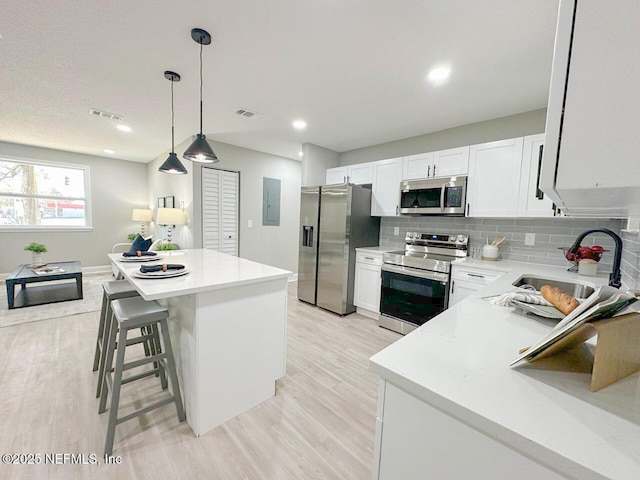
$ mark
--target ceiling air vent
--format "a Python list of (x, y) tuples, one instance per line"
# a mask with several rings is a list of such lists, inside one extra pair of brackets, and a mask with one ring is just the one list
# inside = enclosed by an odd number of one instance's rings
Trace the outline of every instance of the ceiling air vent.
[(122, 120), (123, 116), (115, 114), (91, 108), (90, 107), (89, 112), (91, 115), (103, 117), (118, 121)]
[(238, 115), (248, 118), (254, 118), (259, 117), (262, 115), (258, 113), (244, 109), (239, 109), (234, 112)]

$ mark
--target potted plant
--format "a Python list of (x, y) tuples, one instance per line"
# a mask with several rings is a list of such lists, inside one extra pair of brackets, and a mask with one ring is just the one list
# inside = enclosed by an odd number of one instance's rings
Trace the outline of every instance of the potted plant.
[(157, 250), (160, 251), (177, 250), (177, 245), (167, 242), (163, 242), (165, 243), (162, 243), (157, 246)]
[(46, 253), (47, 249), (46, 245), (35, 242), (33, 242), (24, 247), (24, 251), (30, 251), (32, 254), (32, 265), (42, 264), (42, 254)]

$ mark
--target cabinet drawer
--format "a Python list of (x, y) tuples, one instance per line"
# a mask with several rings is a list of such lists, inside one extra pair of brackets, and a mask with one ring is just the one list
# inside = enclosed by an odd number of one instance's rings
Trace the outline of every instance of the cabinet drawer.
[(501, 276), (506, 272), (484, 270), (463, 268), (454, 268), (452, 274), (452, 278), (456, 280), (461, 280), (486, 285), (492, 282)]
[(357, 251), (356, 262), (361, 263), (379, 266), (383, 265), (382, 264), (382, 254), (377, 254), (358, 252)]

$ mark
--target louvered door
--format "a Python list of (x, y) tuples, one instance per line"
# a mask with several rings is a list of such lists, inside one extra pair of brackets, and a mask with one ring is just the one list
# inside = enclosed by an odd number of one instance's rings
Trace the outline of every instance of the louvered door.
[(202, 184), (203, 226), (202, 230), (203, 238), (203, 247), (208, 248), (232, 255), (238, 256), (238, 230), (239, 208), (239, 173), (209, 168), (204, 167), (202, 171)]

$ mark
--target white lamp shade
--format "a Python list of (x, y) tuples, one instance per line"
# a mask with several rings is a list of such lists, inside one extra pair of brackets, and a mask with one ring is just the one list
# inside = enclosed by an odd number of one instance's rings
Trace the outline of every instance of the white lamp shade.
[(151, 210), (147, 209), (133, 209), (132, 217), (132, 221), (145, 222), (149, 222), (153, 220), (153, 213)]
[(157, 213), (157, 223), (163, 225), (185, 225), (185, 216), (183, 210), (178, 208), (158, 208)]

